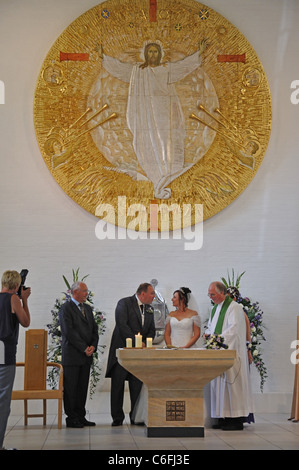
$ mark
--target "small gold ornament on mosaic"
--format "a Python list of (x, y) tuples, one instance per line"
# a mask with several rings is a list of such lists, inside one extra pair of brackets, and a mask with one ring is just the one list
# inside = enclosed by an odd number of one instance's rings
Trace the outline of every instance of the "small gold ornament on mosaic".
[[(185, 207), (191, 218), (180, 217), (178, 227), (172, 219), (170, 229), (193, 225), (197, 222), (194, 208), (196, 204), (203, 204), (203, 218), (208, 219), (223, 209), (239, 196), (255, 176), (265, 154), (271, 131), (271, 97), (265, 72), (254, 50), (244, 36), (225, 18), (207, 6), (192, 0), (109, 0), (86, 12), (69, 25), (52, 46), (43, 63), (36, 85), (34, 104), (34, 120), (37, 139), (44, 160), (50, 172), (67, 195), (91, 214), (99, 216), (98, 207), (108, 204), (114, 209), (114, 217), (110, 218), (111, 211), (106, 210), (104, 220), (127, 228), (133, 218), (132, 211), (119, 213), (119, 199), (132, 209), (143, 206), (149, 223), (134, 227), (137, 230), (151, 230), (150, 214), (153, 204), (165, 207), (168, 217), (172, 207)], [(156, 228), (161, 229), (160, 217)]]

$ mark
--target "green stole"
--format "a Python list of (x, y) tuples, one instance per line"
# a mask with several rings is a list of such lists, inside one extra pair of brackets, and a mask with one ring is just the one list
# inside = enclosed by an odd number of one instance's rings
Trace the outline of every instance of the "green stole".
[[(227, 296), (224, 301), (219, 315), (214, 333), (218, 335), (222, 333), (222, 329), (225, 316), (227, 310), (229, 306), (233, 300), (231, 297)], [(218, 304), (215, 304), (212, 310), (211, 315), (211, 319), (213, 319), (215, 312), (217, 308)]]

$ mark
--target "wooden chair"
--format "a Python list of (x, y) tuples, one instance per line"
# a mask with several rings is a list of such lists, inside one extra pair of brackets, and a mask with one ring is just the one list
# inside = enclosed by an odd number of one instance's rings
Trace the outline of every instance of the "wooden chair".
[[(25, 338), (25, 362), (17, 363), (16, 366), (24, 366), (24, 390), (13, 390), (12, 395), (12, 400), (24, 400), (24, 424), (28, 425), (28, 418), (37, 417), (43, 417), (43, 424), (46, 425), (46, 399), (58, 399), (58, 428), (61, 429), (62, 425), (62, 411), (63, 389), (63, 369), (61, 364), (53, 362), (47, 362), (47, 331), (42, 329), (32, 329), (26, 331)], [(50, 366), (60, 368), (58, 388), (55, 390), (50, 390), (46, 388), (46, 383), (47, 367)], [(43, 414), (28, 414), (28, 400), (36, 400), (43, 399)]]
[[(299, 363), (297, 362), (295, 366), (295, 375), (294, 382), (293, 397), (291, 410), (291, 414), (289, 419), (295, 421), (293, 422), (298, 422), (299, 420)], [(299, 342), (299, 316), (297, 316), (297, 339)], [(297, 346), (295, 350), (299, 350), (299, 346)]]

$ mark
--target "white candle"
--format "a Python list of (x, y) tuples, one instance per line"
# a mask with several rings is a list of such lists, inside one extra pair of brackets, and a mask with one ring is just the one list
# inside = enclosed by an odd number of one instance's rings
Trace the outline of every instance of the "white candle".
[(126, 338), (126, 347), (128, 348), (132, 348), (132, 339), (130, 338)]
[(146, 344), (147, 348), (152, 348), (152, 338), (146, 338)]
[(135, 347), (138, 348), (142, 348), (142, 336), (139, 332), (136, 336), (135, 334)]

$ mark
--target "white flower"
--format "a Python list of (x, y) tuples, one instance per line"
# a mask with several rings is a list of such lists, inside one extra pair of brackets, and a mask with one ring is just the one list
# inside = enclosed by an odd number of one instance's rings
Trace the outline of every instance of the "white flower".
[(259, 352), (256, 348), (253, 352), (253, 356), (257, 356), (259, 353)]

